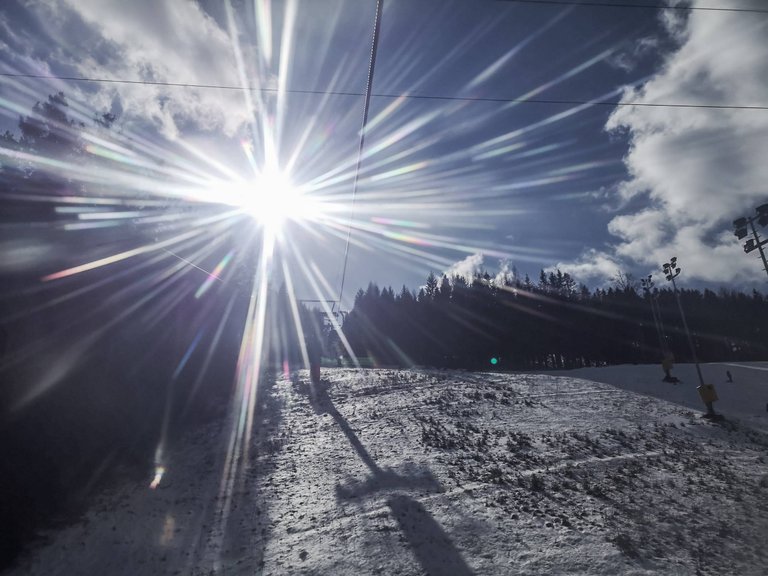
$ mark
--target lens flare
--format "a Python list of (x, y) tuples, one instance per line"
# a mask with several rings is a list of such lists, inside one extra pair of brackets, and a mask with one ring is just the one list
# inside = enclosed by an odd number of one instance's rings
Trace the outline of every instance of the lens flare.
[[(217, 572), (232, 511), (255, 462), (259, 394), (264, 394), (265, 375), (276, 361), (286, 374), (309, 365), (305, 336), (312, 328), (302, 325), (302, 297), (318, 303), (351, 367), (361, 364), (340, 326), (340, 310), (352, 302), (338, 287), (346, 271), (345, 242), (351, 246), (350, 270), (360, 276), (359, 268), (393, 264), (419, 272), (444, 269), (470, 253), (522, 262), (550, 260), (553, 253), (537, 244), (510, 245), (488, 231), (508, 232), (527, 220), (546, 220), (535, 200), (558, 193), (592, 189), (599, 171), (620, 167), (622, 162), (563, 134), (572, 126), (599, 116), (593, 105), (620, 90), (598, 95), (584, 105), (522, 106), (522, 101), (543, 96), (600, 66), (612, 54), (587, 45), (562, 72), (548, 78), (510, 76), (510, 65), (526, 57), (542, 34), (567, 19), (565, 10), (514, 39), (445, 95), (493, 95), (494, 81), (503, 79), (504, 93), (516, 102), (460, 102), (426, 96), (459, 70), (462, 58), (484, 45), (497, 19), (472, 27), (436, 60), (426, 55), (424, 40), (431, 33), (418, 26), (389, 49), (390, 66), (377, 75), (370, 120), (360, 133), (360, 96), (348, 90), (362, 82), (368, 52), (349, 49), (339, 61), (336, 47), (337, 26), (347, 25), (350, 6), (312, 24), (312, 38), (304, 38), (305, 11), (293, 0), (283, 3), (253, 0), (251, 18), (243, 17), (232, 1), (223, 3), (245, 120), (242, 131), (160, 140), (128, 121), (122, 129), (104, 130), (91, 126), (92, 111), (74, 103), (67, 111), (77, 122), (57, 127), (83, 146), (74, 156), (40, 148), (0, 146), (2, 170), (12, 166), (20, 174), (18, 186), (2, 186), (0, 200), (17, 203), (28, 222), (9, 222), (9, 234), (25, 234), (31, 251), (34, 233), (51, 258), (30, 269), (42, 282), (18, 298), (31, 305), (2, 319), (15, 322), (39, 319), (56, 329), (3, 361), (5, 367), (39, 363), (53, 343), (73, 339), (13, 407), (21, 410), (66, 379), (92, 354), (105, 352), (98, 344), (124, 334), (150, 335), (142, 350), (166, 338), (169, 383), (151, 489), (161, 488), (181, 472), (163, 452), (179, 401), (187, 408), (214, 380), (218, 384), (219, 357), (228, 347), (238, 352), (228, 410), (229, 426), (220, 472), (219, 497), (204, 557)], [(27, 102), (45, 98), (38, 88), (5, 79), (0, 117), (13, 121), (30, 113)], [(200, 87), (157, 88), (170, 121), (175, 100), (197, 101)], [(300, 359), (271, 353), (288, 330), (297, 335)], [(277, 321), (278, 287), (284, 284), (287, 310)], [(161, 544), (171, 544), (176, 519), (169, 515)], [(526, 311), (548, 321), (558, 321), (529, 306)], [(444, 22), (436, 15), (429, 24), (433, 32)], [(360, 163), (357, 150), (361, 134), (366, 136)], [(504, 358), (490, 357), (491, 366), (504, 366)], [(35, 179), (29, 174), (48, 174), (51, 180)], [(353, 204), (352, 182), (360, 182)], [(60, 90), (61, 81), (41, 88)], [(539, 298), (522, 290), (520, 298)], [(234, 101), (222, 92), (222, 103)], [(55, 215), (43, 223), (41, 214)]]
[(277, 170), (268, 169), (256, 177), (253, 181), (237, 184), (234, 191), (237, 197), (237, 201), (241, 207), (267, 230), (273, 234), (278, 234), (289, 219), (298, 217), (302, 207), (302, 195), (300, 190), (293, 185), (287, 175)]
[(211, 195), (220, 201), (237, 208), (250, 217), (262, 228), (265, 235), (275, 241), (283, 238), (287, 224), (293, 222), (302, 225), (322, 219), (326, 214), (323, 204), (306, 192), (304, 188), (294, 184), (288, 174), (275, 168), (264, 168), (252, 180), (223, 182), (212, 187)]
[(162, 480), (165, 473), (165, 468), (162, 466), (156, 466), (155, 473), (153, 479), (149, 486), (150, 489), (155, 490), (160, 484)]

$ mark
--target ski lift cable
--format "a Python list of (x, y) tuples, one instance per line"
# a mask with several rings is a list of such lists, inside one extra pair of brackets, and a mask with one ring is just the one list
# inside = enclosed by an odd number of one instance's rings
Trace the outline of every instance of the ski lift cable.
[[(478, 102), (547, 105), (577, 105), (625, 107), (702, 109), (739, 110), (753, 110), (764, 111), (768, 110), (768, 105), (745, 105), (721, 103), (649, 102), (614, 100), (595, 100), (571, 98), (565, 99), (464, 96), (430, 94), (391, 93), (370, 93), (371, 98), (401, 99), (412, 100)], [(114, 78), (101, 78), (78, 76), (64, 76), (44, 74), (0, 72), (0, 77), (10, 78), (117, 84), (157, 86), (179, 88), (232, 90), (268, 93), (278, 92), (272, 88), (228, 85), (137, 80)], [(291, 94), (347, 96), (352, 97), (366, 96), (364, 92), (348, 91), (288, 89), (284, 91)]]
[(340, 308), (342, 299), (348, 262), (350, 243), (354, 220), (354, 211), (364, 147), (366, 130), (368, 120), (373, 81), (381, 23), (381, 16), (383, 0), (377, 0), (376, 9), (368, 71), (360, 136), (354, 180), (353, 185), (347, 236), (345, 246), (344, 256), (340, 287), (337, 302)]
[(691, 12), (695, 11), (710, 12), (718, 12), (749, 13), (768, 14), (768, 10), (759, 8), (720, 7), (681, 5), (673, 5), (658, 3), (625, 3), (619, 4), (611, 2), (583, 0), (496, 0), (502, 2), (535, 5), (548, 5), (574, 7), (587, 7), (608, 8), (631, 9), (648, 9), (668, 11), (684, 11)]

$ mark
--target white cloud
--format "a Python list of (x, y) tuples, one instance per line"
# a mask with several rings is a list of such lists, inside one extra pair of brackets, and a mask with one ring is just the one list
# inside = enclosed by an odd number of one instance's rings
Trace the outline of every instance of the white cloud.
[(591, 249), (584, 252), (579, 259), (573, 262), (562, 262), (557, 264), (555, 268), (568, 273), (578, 281), (587, 282), (594, 280), (599, 282), (603, 282), (615, 276), (619, 270), (623, 270), (621, 263), (613, 256), (604, 251)]
[(628, 72), (634, 70), (641, 60), (659, 48), (659, 42), (658, 38), (652, 37), (646, 37), (632, 42), (628, 49), (618, 50), (605, 60), (610, 65)]
[[(131, 79), (214, 85), (241, 85), (230, 35), (202, 10), (196, 2), (186, 1), (173, 2), (104, 0), (96, 2), (82, 2), (78, 0), (40, 0), (29, 5), (39, 20), (47, 23), (46, 30), (59, 47), (50, 54), (51, 60), (70, 66), (76, 74), (90, 77)], [(151, 123), (169, 138), (175, 138), (184, 127), (234, 134), (249, 118), (243, 94), (237, 91), (139, 85), (103, 84), (96, 94), (89, 94), (92, 105), (107, 109), (118, 98), (125, 118)]]
[(494, 285), (499, 286), (504, 286), (507, 281), (514, 279), (514, 272), (511, 263), (508, 259), (503, 259), (499, 261), (499, 269), (492, 281)]
[[(631, 177), (618, 188), (622, 198), (644, 208), (614, 217), (608, 229), (618, 240), (611, 253), (589, 252), (573, 266), (560, 265), (579, 277), (609, 273), (610, 262), (647, 266), (652, 270), (675, 254), (679, 257), (687, 278), (717, 282), (756, 279), (763, 274), (758, 262), (745, 256), (729, 229), (733, 218), (753, 213), (754, 207), (768, 200), (768, 162), (764, 161), (768, 143), (768, 115), (765, 111), (703, 108), (641, 107), (618, 107), (606, 124), (609, 131), (627, 130), (631, 146), (625, 159)], [(692, 11), (685, 22), (670, 22), (669, 30), (678, 37), (679, 48), (670, 54), (659, 73), (638, 89), (627, 89), (623, 100), (650, 103), (726, 104), (747, 106), (768, 105), (768, 19), (751, 17), (746, 13)]]
[(443, 274), (451, 278), (458, 276), (465, 278), (467, 282), (471, 282), (477, 273), (481, 272), (484, 260), (484, 255), (481, 253), (475, 253), (451, 265)]

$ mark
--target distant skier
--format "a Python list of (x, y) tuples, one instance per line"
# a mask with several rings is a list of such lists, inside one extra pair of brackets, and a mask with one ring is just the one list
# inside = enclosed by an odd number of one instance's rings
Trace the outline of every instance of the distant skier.
[(662, 367), (664, 371), (665, 375), (662, 381), (671, 383), (676, 384), (681, 381), (677, 378), (671, 375), (671, 371), (674, 364), (674, 359), (673, 355), (669, 352), (664, 358), (662, 362)]
[(733, 381), (732, 374), (728, 370), (726, 371), (727, 381), (728, 383), (732, 383)]

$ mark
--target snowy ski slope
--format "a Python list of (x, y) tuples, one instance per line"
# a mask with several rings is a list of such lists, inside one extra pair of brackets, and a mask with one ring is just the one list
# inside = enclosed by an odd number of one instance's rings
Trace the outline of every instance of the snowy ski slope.
[[(754, 428), (728, 421), (714, 424), (701, 418), (693, 378), (686, 366), (675, 371), (685, 382), (678, 387), (658, 388), (659, 367), (629, 366), (580, 371), (562, 376), (426, 370), (323, 370), (323, 384), (316, 390), (308, 385), (306, 371), (293, 380), (279, 377), (262, 382), (250, 450), (239, 461), (230, 449), (237, 418), (224, 419), (186, 438), (171, 451), (166, 473), (156, 490), (127, 479), (103, 493), (82, 520), (46, 535), (11, 574), (94, 574), (138, 576), (160, 574), (318, 574), (341, 575), (388, 574), (582, 574), (586, 575), (645, 574), (764, 574), (768, 559), (768, 436)], [(718, 385), (722, 400), (716, 407), (761, 424), (765, 417), (744, 398), (760, 399), (762, 367), (730, 367), (735, 383)], [(725, 379), (723, 365), (706, 366), (708, 377)]]

